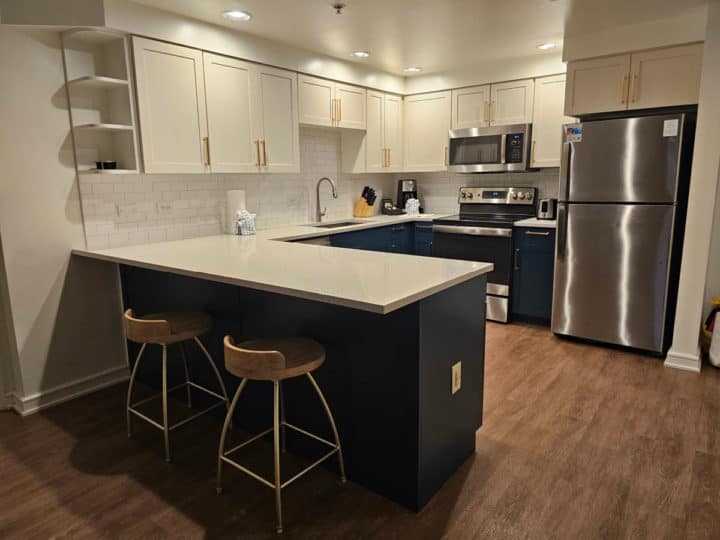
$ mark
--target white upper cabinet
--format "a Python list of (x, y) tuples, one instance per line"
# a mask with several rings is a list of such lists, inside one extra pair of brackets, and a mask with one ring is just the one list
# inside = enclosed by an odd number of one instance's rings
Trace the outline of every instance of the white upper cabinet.
[(702, 44), (695, 44), (602, 58), (575, 61), (568, 63), (565, 114), (573, 115), (694, 104), (698, 103), (703, 49)]
[(390, 94), (385, 94), (384, 99), (384, 131), (385, 147), (387, 150), (386, 165), (385, 170), (390, 171), (403, 171), (403, 97)]
[(698, 104), (702, 63), (703, 47), (700, 43), (687, 46), (675, 47), (632, 54), (630, 70), (631, 77), (628, 104), (628, 109), (637, 109), (694, 104)]
[(208, 159), (206, 146), (207, 134), (202, 53), (197, 50), (139, 38), (133, 36), (133, 50), (136, 73), (137, 95), (145, 173), (198, 173), (206, 171)]
[(528, 123), (532, 122), (533, 112), (534, 84), (533, 80), (520, 80), (505, 83), (493, 84), (491, 88), (490, 119), (490, 125), (504, 125)]
[(261, 65), (256, 65), (254, 69), (255, 75), (254, 108), (257, 112), (255, 126), (257, 137), (260, 142), (260, 155), (261, 171), (271, 173), (295, 173), (300, 171), (298, 114), (297, 105), (297, 73)]
[(339, 127), (364, 130), (366, 127), (366, 89), (359, 87), (336, 83), (334, 91), (335, 99), (335, 125)]
[(385, 93), (368, 90), (367, 95), (367, 119), (366, 123), (367, 129), (365, 136), (366, 172), (379, 172), (384, 170), (386, 159), (386, 152), (384, 132), (385, 98)]
[(451, 123), (452, 129), (458, 129), (480, 127), (484, 127), (489, 125), (491, 90), (490, 85), (472, 87), (454, 90), (452, 92), (452, 119)]
[(208, 145), (211, 150), (210, 168), (212, 172), (257, 172), (259, 164), (259, 152), (256, 141), (260, 138), (256, 134), (257, 129), (253, 124), (253, 104), (250, 97), (253, 93), (254, 64), (203, 52), (209, 141)]
[(299, 75), (298, 79), (299, 89), (299, 120), (301, 124), (339, 127), (365, 130), (366, 126), (366, 90), (360, 87), (339, 83), (305, 75)]
[(562, 144), (562, 124), (574, 122), (572, 117), (566, 117), (563, 113), (566, 76), (561, 75), (539, 78), (535, 80), (535, 94), (533, 112), (532, 141), (531, 152), (531, 167), (559, 167)]
[(567, 74), (565, 113), (569, 115), (577, 115), (613, 111), (626, 109), (630, 67), (630, 55), (621, 55), (617, 56), (569, 62)]
[(299, 123), (304, 124), (323, 126), (334, 126), (334, 121), (335, 106), (334, 97), (334, 82), (305, 75), (298, 75), (299, 95)]
[(404, 99), (404, 156), (405, 170), (414, 172), (443, 170), (447, 169), (448, 138), (451, 122), (451, 91), (445, 91), (409, 96)]

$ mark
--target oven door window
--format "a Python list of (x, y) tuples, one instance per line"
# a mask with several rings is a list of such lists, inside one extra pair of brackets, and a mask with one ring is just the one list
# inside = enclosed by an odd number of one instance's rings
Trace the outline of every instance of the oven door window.
[(481, 236), (441, 233), (433, 231), (432, 250), (432, 256), (453, 259), (459, 259), (492, 263), (495, 267), (487, 276), (488, 282), (501, 285), (509, 285), (512, 273), (512, 239), (508, 237), (488, 236)]
[(498, 164), (501, 163), (501, 143), (502, 135), (490, 135), (486, 136), (480, 136), (457, 138), (450, 139), (449, 159), (450, 165)]

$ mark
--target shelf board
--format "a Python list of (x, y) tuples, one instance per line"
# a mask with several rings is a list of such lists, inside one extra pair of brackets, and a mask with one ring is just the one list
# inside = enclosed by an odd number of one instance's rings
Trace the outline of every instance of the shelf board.
[(102, 123), (92, 123), (88, 124), (75, 125), (74, 129), (90, 130), (111, 131), (133, 131), (134, 127), (131, 125), (120, 124)]
[(101, 76), (85, 76), (69, 81), (69, 84), (73, 86), (97, 88), (109, 89), (114, 88), (127, 87), (128, 81), (123, 79)]
[(92, 28), (77, 28), (69, 30), (64, 33), (64, 37), (71, 39), (88, 43), (97, 44), (103, 44), (124, 39), (126, 37), (123, 33)]
[(139, 171), (135, 169), (94, 169), (79, 170), (79, 174), (83, 175), (94, 174), (110, 174), (114, 175), (135, 174), (139, 174)]

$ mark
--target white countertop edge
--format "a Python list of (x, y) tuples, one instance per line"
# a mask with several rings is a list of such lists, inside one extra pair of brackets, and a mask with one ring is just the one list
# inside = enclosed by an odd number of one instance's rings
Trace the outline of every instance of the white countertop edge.
[[(100, 253), (89, 250), (74, 249), (70, 252), (74, 255), (117, 264), (124, 264), (135, 267), (172, 273), (189, 277), (233, 285), (315, 301), (346, 307), (379, 314), (387, 314), (469, 280), (488, 273), (493, 270), (493, 264), (485, 263), (481, 267), (460, 276), (455, 277), (435, 286), (429, 287), (396, 301), (385, 304), (377, 304), (340, 296), (327, 295), (317, 292), (286, 287), (270, 283), (266, 283), (218, 274), (213, 274), (135, 260)], [(329, 248), (333, 249), (345, 249), (343, 248)], [(397, 256), (401, 254), (390, 254)]]
[(524, 227), (545, 228), (556, 229), (557, 225), (557, 221), (555, 220), (532, 218), (528, 218), (514, 222), (514, 227)]

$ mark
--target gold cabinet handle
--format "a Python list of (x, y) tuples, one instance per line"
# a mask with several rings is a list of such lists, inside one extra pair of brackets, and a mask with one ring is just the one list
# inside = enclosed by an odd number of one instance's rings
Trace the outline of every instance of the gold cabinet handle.
[(489, 106), (489, 122), (491, 123), (495, 121), (496, 104), (496, 100), (491, 100)]
[(387, 167), (387, 148), (383, 148), (382, 151), (382, 159), (383, 163), (382, 164), (383, 168)]
[(336, 119), (336, 115), (335, 111), (336, 107), (335, 103), (336, 101), (335, 99), (331, 99), (331, 123), (334, 123)]
[(256, 166), (260, 166), (261, 165), (260, 160), (260, 140), (258, 139), (254, 141), (255, 145), (256, 153)]
[(448, 164), (448, 148), (446, 145), (444, 148), (444, 165), (447, 166)]
[(532, 142), (531, 153), (531, 157), (530, 161), (531, 165), (535, 162), (535, 156), (536, 140), (533, 140)]
[(266, 144), (266, 142), (263, 138), (260, 142), (262, 150), (262, 164), (263, 166), (267, 166)]
[(390, 167), (391, 163), (391, 150), (389, 147), (387, 150), (387, 166)]
[(625, 77), (624, 75), (623, 83), (621, 88), (620, 101), (621, 104), (625, 104), (627, 99), (628, 91), (629, 77), (627, 74)]
[(202, 138), (204, 149), (204, 165), (209, 167), (211, 163), (210, 154), (209, 137), (204, 137)]
[(338, 120), (337, 118), (338, 123), (341, 123), (342, 121), (342, 104), (341, 99), (337, 99), (338, 113)]
[(485, 100), (484, 102), (483, 109), (483, 122), (485, 123), (489, 122), (489, 111), (490, 105), (489, 101)]
[(637, 101), (638, 88), (639, 84), (639, 77), (637, 74), (633, 75), (631, 95), (632, 97), (631, 99), (633, 103)]

